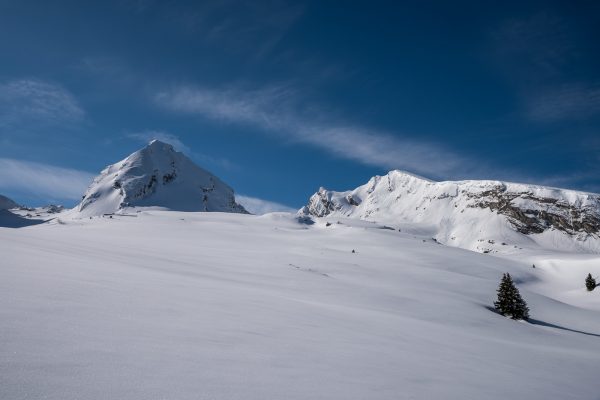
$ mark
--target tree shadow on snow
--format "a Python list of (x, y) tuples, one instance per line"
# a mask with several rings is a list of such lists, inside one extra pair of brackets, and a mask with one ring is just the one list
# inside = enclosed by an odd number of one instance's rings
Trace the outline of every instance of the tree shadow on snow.
[[(569, 328), (555, 324), (542, 321), (537, 319), (529, 318), (526, 322), (531, 324), (536, 325), (557, 329), (590, 336), (600, 337), (600, 334), (592, 333), (578, 330)], [(495, 314), (502, 315), (493, 307), (488, 306), (484, 306), (487, 310), (494, 312)]]
[(598, 334), (582, 331), (569, 328), (554, 324), (530, 318), (528, 322), (534, 325), (546, 326), (547, 327), (563, 330), (590, 336), (600, 337), (600, 334)]
[(46, 222), (45, 220), (35, 219), (29, 219), (13, 213), (8, 210), (0, 210), (0, 228), (20, 228), (28, 226), (37, 225)]

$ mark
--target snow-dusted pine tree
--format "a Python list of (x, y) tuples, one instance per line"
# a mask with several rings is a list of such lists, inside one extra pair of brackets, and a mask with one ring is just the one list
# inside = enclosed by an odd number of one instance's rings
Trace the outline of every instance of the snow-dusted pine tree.
[(592, 276), (589, 272), (587, 277), (585, 281), (586, 287), (588, 291), (593, 291), (596, 286), (596, 281)]
[(518, 289), (515, 285), (509, 273), (504, 273), (497, 291), (498, 297), (497, 301), (494, 304), (495, 307), (502, 315), (509, 316), (513, 319), (529, 319), (529, 309), (526, 303), (521, 296)]

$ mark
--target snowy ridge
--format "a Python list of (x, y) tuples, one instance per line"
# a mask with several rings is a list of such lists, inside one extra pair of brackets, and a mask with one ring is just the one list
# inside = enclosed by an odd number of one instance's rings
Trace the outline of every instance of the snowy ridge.
[(77, 217), (85, 217), (118, 212), (128, 207), (158, 207), (171, 210), (246, 213), (245, 209), (235, 201), (233, 190), (218, 178), (195, 164), (183, 154), (174, 150), (170, 144), (155, 140), (143, 148), (135, 152), (123, 160), (104, 169), (87, 190), (80, 204), (75, 208)]
[(338, 192), (321, 189), (311, 197), (307, 205), (299, 211), (304, 214), (319, 217), (346, 217), (377, 221), (386, 224), (417, 223), (429, 225), (436, 240), (448, 245), (484, 252), (504, 252), (515, 246), (536, 244), (542, 247), (566, 251), (600, 253), (600, 195), (596, 194), (540, 186), (497, 181), (477, 180), (434, 182), (414, 175), (399, 171), (391, 171), (386, 175), (372, 177), (368, 183), (350, 191)]

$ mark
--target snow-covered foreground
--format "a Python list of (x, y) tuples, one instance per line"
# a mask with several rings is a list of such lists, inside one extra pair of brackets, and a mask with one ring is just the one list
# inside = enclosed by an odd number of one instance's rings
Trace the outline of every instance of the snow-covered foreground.
[[(505, 399), (598, 399), (600, 395), (600, 288), (588, 294), (583, 287), (584, 272), (600, 273), (600, 259), (589, 256), (526, 252), (511, 260), (444, 246), (403, 228), (402, 233), (360, 221), (345, 220), (325, 227), (325, 219), (313, 225), (300, 224), (289, 214), (250, 215), (148, 211), (132, 216), (55, 222), (16, 229), (0, 228), (0, 399)], [(512, 273), (531, 309), (532, 323), (512, 321), (490, 311), (502, 272)], [(568, 269), (574, 271), (563, 282), (560, 277)]]

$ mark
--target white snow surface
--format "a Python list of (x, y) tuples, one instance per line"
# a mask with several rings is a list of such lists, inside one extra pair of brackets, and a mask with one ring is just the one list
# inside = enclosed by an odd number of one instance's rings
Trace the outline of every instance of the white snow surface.
[(175, 151), (171, 145), (154, 139), (145, 147), (135, 152), (123, 160), (107, 167), (94, 180), (86, 192), (81, 202), (70, 214), (77, 218), (116, 213), (131, 207), (159, 207), (163, 209), (183, 211), (235, 212), (246, 213), (242, 206), (236, 203), (233, 190), (213, 174), (199, 167), (182, 153)]
[[(302, 224), (291, 214), (275, 213), (262, 216), (228, 213), (142, 211), (138, 213), (88, 219), (56, 218), (48, 223), (16, 229), (0, 228), (0, 399), (245, 399), (525, 399), (598, 399), (600, 358), (600, 289), (587, 293), (583, 283), (586, 274), (600, 275), (600, 259), (596, 255), (563, 253), (532, 246), (501, 257), (441, 245), (430, 239), (430, 226), (412, 222), (397, 224), (402, 232), (371, 222), (342, 217), (317, 219), (314, 224)], [(531, 309), (531, 322), (513, 321), (491, 311), (501, 275), (510, 272)]]
[(588, 233), (569, 229), (565, 231), (541, 224), (545, 229), (542, 233), (524, 234), (519, 232), (506, 216), (486, 205), (497, 201), (494, 192), (511, 198), (510, 205), (519, 208), (534, 221), (542, 212), (562, 216), (568, 223), (579, 222), (571, 214), (571, 210), (578, 210), (600, 219), (600, 195), (591, 193), (525, 184), (486, 180), (476, 180), (436, 182), (402, 171), (394, 170), (383, 176), (375, 176), (367, 183), (353, 190), (338, 192), (322, 188), (311, 197), (307, 205), (299, 213), (319, 217), (328, 216), (332, 218), (346, 217), (374, 221), (394, 226), (403, 223), (415, 223), (422, 227), (428, 225), (430, 234), (441, 243), (480, 252), (511, 253), (515, 247), (532, 246), (569, 252), (600, 253), (600, 238), (598, 233)]

